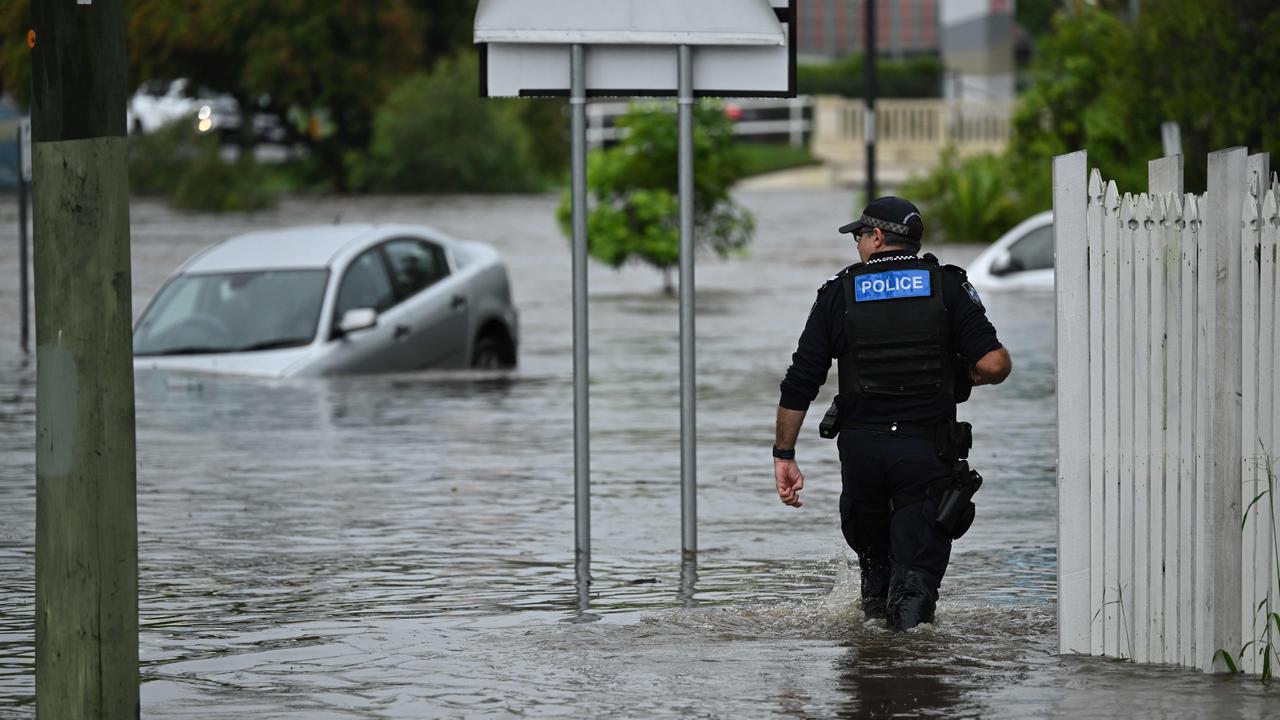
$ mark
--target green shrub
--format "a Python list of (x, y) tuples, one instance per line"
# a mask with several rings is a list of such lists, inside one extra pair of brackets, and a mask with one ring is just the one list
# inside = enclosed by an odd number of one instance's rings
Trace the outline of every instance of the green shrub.
[(278, 194), (271, 186), (272, 181), (267, 171), (249, 156), (244, 156), (235, 161), (227, 161), (222, 158), (216, 144), (212, 144), (200, 153), (187, 169), (173, 191), (170, 201), (174, 207), (186, 210), (217, 212), (242, 212), (270, 208), (278, 205)]
[(515, 101), (495, 101), (478, 96), (478, 65), (474, 53), (464, 53), (454, 58), (440, 61), (429, 75), (412, 75), (395, 87), (375, 115), (373, 135), (367, 161), (351, 163), (353, 186), (393, 192), (513, 192), (534, 190), (540, 186), (529, 134), (510, 105)]
[(937, 167), (925, 176), (911, 179), (901, 187), (899, 193), (917, 204), (926, 220), (926, 242), (991, 242), (1033, 212), (1023, 202), (1014, 185), (1004, 159), (988, 154), (960, 160), (953, 150), (948, 150)]
[(737, 149), (742, 165), (742, 176), (747, 177), (818, 164), (819, 160), (815, 158), (807, 147), (793, 147), (787, 144), (757, 143), (738, 143)]
[[(668, 271), (679, 261), (678, 143), (676, 114), (660, 106), (635, 106), (616, 123), (626, 133), (620, 144), (589, 156), (588, 189), (591, 206), (588, 217), (590, 254), (616, 268), (631, 260), (644, 261), (664, 271), (667, 291), (672, 290)], [(696, 244), (714, 249), (721, 257), (743, 249), (750, 242), (755, 228), (753, 215), (733, 203), (728, 192), (744, 171), (733, 137), (733, 127), (718, 104), (700, 103), (694, 109), (695, 194), (694, 222)], [(571, 237), (571, 198), (566, 192), (557, 214), (566, 237)]]
[(131, 136), (129, 146), (129, 179), (131, 192), (142, 195), (165, 196), (172, 192), (196, 157), (198, 151), (193, 123), (190, 119), (182, 119), (170, 123), (150, 133)]
[(139, 194), (167, 197), (173, 206), (180, 209), (216, 212), (238, 212), (274, 207), (277, 203), (279, 194), (274, 187), (275, 181), (267, 169), (248, 156), (230, 162), (222, 159), (218, 139), (215, 135), (196, 135), (190, 119), (181, 119), (150, 133), (132, 138), (130, 150), (130, 191)]

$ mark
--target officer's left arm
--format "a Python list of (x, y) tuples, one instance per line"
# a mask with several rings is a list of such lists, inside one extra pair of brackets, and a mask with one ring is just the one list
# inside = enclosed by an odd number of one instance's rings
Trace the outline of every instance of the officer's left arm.
[(1004, 381), (1011, 372), (1012, 366), (1010, 354), (1006, 348), (1001, 347), (985, 354), (974, 366), (972, 370), (972, 377), (973, 385), (998, 384)]
[(1009, 353), (999, 340), (994, 327), (987, 317), (979, 294), (960, 272), (948, 266), (945, 284), (945, 299), (947, 305), (955, 351), (964, 357), (971, 367), (971, 376), (974, 385), (999, 384), (1010, 374), (1012, 367)]

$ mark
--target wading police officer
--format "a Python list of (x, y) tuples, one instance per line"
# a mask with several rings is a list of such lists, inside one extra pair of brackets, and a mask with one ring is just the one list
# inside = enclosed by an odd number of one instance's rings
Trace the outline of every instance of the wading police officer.
[(956, 422), (956, 407), (974, 385), (1001, 383), (1011, 372), (1011, 361), (986, 316), (980, 298), (959, 267), (941, 266), (931, 254), (919, 257), (924, 225), (914, 204), (898, 197), (882, 197), (868, 205), (859, 219), (839, 229), (853, 235), (861, 261), (842, 270), (821, 286), (781, 387), (774, 452), (775, 485), (782, 503), (799, 508), (804, 479), (795, 461), (795, 444), (806, 412), (827, 377), (832, 359), (838, 359), (839, 393), (821, 428), (823, 437), (837, 436), (842, 471), (841, 532), (860, 560), (862, 609), (867, 617), (884, 617), (890, 628), (904, 630), (933, 619), (939, 588), (949, 560), (952, 539), (961, 536), (973, 520), (972, 496), (982, 479), (967, 466), (969, 424)]

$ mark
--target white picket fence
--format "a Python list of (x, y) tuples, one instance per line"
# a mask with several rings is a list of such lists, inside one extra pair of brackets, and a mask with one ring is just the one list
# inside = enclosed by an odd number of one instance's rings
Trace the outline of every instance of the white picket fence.
[[(1228, 650), (1248, 672), (1259, 672), (1266, 613), (1279, 611), (1275, 504), (1270, 495), (1250, 504), (1268, 486), (1262, 456), (1280, 451), (1280, 399), (1276, 398), (1280, 342), (1280, 279), (1276, 254), (1280, 231), (1280, 180), (1270, 173), (1269, 156), (1235, 148), (1210, 154), (1208, 193), (1183, 194), (1180, 155), (1151, 162), (1148, 194), (1120, 194), (1115, 184), (1088, 170), (1084, 151), (1054, 159), (1054, 185), (1059, 455), (1059, 650), (1221, 671), (1216, 650)], [(1272, 627), (1271, 642), (1280, 647), (1280, 627)]]

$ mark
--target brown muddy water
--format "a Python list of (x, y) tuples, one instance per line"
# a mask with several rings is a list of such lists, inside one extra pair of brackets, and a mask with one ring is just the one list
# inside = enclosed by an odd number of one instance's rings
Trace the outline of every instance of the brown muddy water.
[[(169, 271), (195, 250), (241, 230), (343, 220), (417, 221), (498, 246), (509, 265), (522, 321), (520, 368), (511, 374), (421, 374), (275, 382), (148, 373), (137, 376), (142, 715), (149, 718), (746, 717), (1056, 717), (1259, 718), (1280, 716), (1280, 695), (1255, 681), (1096, 659), (1056, 657), (1053, 319), (1051, 294), (988, 295), (989, 312), (1015, 359), (1015, 374), (1001, 387), (980, 389), (962, 414), (975, 423), (974, 464), (986, 477), (974, 530), (957, 544), (936, 626), (896, 636), (859, 617), (849, 552), (838, 534), (838, 457), (809, 420), (798, 449), (808, 480), (804, 509), (787, 509), (775, 499), (769, 454), (777, 387), (818, 284), (853, 259), (853, 247), (833, 229), (848, 220), (853, 200), (841, 192), (752, 191), (738, 197), (758, 215), (759, 235), (748, 257), (700, 260), (698, 271), (699, 540), (697, 563), (681, 563), (677, 304), (660, 293), (660, 277), (646, 268), (591, 268), (592, 453), (594, 554), (589, 586), (576, 581), (573, 560), (572, 374), (569, 252), (553, 221), (555, 197), (297, 199), (272, 212), (232, 218), (178, 214), (146, 201), (133, 206), (135, 309), (140, 309)], [(34, 714), (34, 364), (17, 352), (16, 212), (12, 198), (0, 198), (0, 718), (27, 718)], [(942, 252), (961, 264), (976, 250)]]

